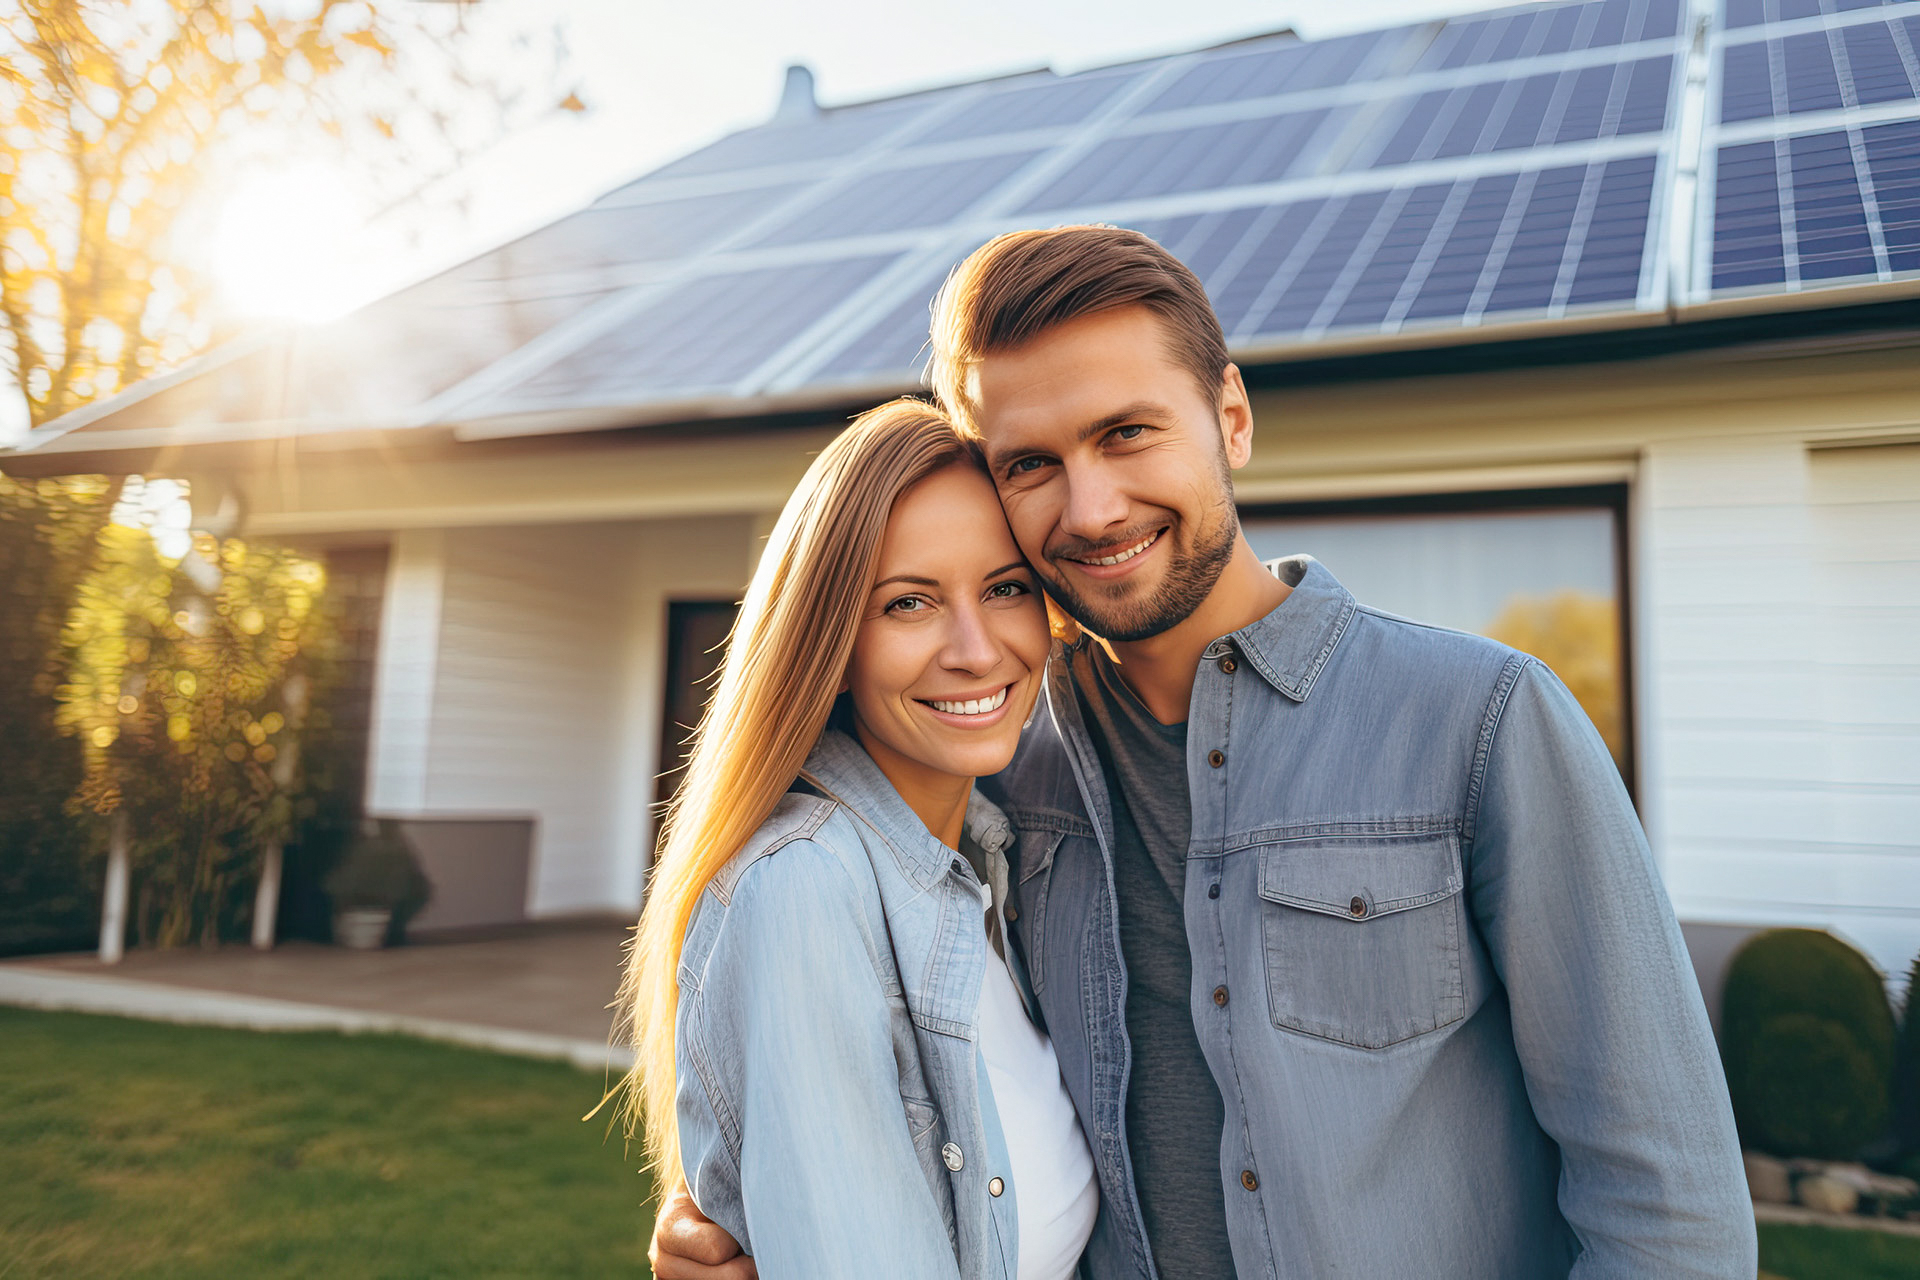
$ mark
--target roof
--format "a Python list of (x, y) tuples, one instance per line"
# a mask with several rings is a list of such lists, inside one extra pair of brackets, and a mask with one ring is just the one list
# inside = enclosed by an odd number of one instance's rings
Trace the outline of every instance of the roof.
[(1638, 325), (1920, 294), (1920, 0), (1702, 0), (1587, 0), (1494, 12), (1319, 41), (1279, 35), (1060, 76), (1045, 70), (817, 111), (791, 92), (774, 118), (670, 163), (561, 220), (323, 328), (259, 334), (37, 430), (25, 447), (59, 452), (384, 427), (438, 427), (469, 439), (746, 415), (856, 402), (918, 383), (931, 296), (953, 265), (989, 236), (1014, 227), (1097, 221), (1133, 226), (1159, 239), (1202, 277), (1241, 362)]

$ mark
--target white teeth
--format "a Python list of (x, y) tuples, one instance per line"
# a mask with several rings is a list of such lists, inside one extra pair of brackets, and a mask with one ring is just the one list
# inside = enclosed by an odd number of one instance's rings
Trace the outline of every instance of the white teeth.
[(1004, 687), (989, 698), (961, 701), (950, 701), (930, 700), (927, 705), (945, 713), (961, 715), (978, 715), (988, 713), (998, 709), (1004, 702), (1008, 692), (1008, 687)]
[(1122, 552), (1112, 556), (1086, 561), (1086, 563), (1108, 566), (1124, 562), (1141, 553), (1156, 541), (1160, 533), (1156, 532), (1141, 542)]

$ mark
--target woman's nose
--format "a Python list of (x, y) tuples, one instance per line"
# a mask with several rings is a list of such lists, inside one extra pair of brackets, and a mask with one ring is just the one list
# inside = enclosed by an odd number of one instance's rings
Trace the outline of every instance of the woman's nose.
[(990, 626), (984, 609), (977, 606), (953, 610), (941, 662), (950, 669), (984, 673), (998, 664), (1001, 647)]

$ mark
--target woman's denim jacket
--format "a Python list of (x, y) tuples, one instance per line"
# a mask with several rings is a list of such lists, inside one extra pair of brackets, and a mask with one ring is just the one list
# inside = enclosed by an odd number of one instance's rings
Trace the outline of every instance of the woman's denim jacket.
[[(989, 949), (983, 925), (979, 878), (968, 862), (932, 836), (854, 739), (830, 730), (815, 745), (801, 778), (811, 790), (790, 792), (743, 850), (715, 877), (693, 913), (678, 970), (677, 1113), (685, 1174), (697, 1205), (754, 1256), (763, 1280), (872, 1276), (1012, 1280), (1018, 1255), (1012, 1182), (999, 1123), (976, 1044), (976, 1015)], [(967, 811), (968, 833), (983, 850), (998, 909), (1004, 901), (1010, 826), (997, 808), (976, 794)]]

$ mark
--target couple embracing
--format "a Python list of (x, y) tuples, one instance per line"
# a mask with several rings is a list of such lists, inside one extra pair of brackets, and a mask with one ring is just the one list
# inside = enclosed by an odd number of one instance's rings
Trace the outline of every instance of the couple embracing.
[(1001, 236), (960, 266), (935, 305), (932, 366), (939, 407), (901, 400), (866, 413), (821, 453), (782, 514), (753, 579), (667, 831), (628, 971), (639, 1115), (667, 1195), (654, 1246), (659, 1277), (1010, 1280), (1354, 1277), (1753, 1277), (1754, 1231), (1725, 1084), (1682, 940), (1617, 771), (1577, 703), (1541, 663), (1495, 643), (1368, 610), (1306, 556), (1262, 564), (1239, 530), (1230, 477), (1251, 451), (1251, 405), (1200, 282), (1138, 233), (1078, 227)]

